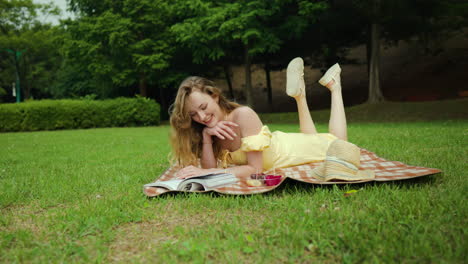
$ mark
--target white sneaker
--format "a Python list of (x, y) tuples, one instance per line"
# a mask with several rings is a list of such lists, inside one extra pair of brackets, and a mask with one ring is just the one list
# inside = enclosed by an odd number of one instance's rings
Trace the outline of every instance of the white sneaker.
[(298, 57), (292, 60), (288, 65), (287, 70), (287, 77), (286, 92), (289, 96), (294, 97), (296, 97), (300, 95), (305, 93), (304, 73), (303, 72), (304, 68), (304, 64), (302, 58)]
[[(330, 81), (334, 80), (335, 82), (336, 83), (332, 85), (335, 86), (335, 84), (341, 85), (341, 79), (340, 77), (341, 69), (338, 63), (337, 63), (335, 64), (327, 70), (327, 71), (319, 81), (320, 84), (326, 87), (326, 86)], [(331, 90), (332, 90), (332, 88), (328, 88)]]

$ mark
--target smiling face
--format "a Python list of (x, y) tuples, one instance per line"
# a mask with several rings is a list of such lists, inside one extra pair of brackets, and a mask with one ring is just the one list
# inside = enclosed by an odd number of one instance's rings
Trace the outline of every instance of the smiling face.
[(185, 103), (185, 107), (192, 120), (208, 127), (214, 127), (218, 122), (223, 120), (223, 112), (218, 104), (219, 98), (217, 95), (211, 96), (205, 93), (203, 93), (195, 89), (187, 98)]

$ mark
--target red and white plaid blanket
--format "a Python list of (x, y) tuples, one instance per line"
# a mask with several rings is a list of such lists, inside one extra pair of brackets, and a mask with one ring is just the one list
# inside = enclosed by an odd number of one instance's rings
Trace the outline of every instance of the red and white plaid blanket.
[[(325, 182), (312, 177), (312, 170), (323, 163), (321, 162), (311, 163), (285, 168), (275, 170), (275, 175), (283, 175), (281, 183), (275, 186), (268, 186), (252, 187), (247, 185), (243, 180), (231, 185), (214, 189), (217, 192), (227, 194), (251, 194), (267, 192), (273, 190), (283, 183), (286, 178), (290, 178), (295, 180), (313, 184), (344, 184), (359, 183), (373, 181), (391, 181), (408, 179), (442, 172), (438, 169), (413, 166), (407, 165), (401, 162), (385, 160), (374, 153), (365, 149), (361, 149), (361, 156), (360, 160), (361, 164), (360, 169), (365, 170), (373, 170), (375, 173), (375, 179), (371, 180), (351, 181), (331, 181)], [(144, 193), (149, 197), (157, 196), (169, 192), (173, 192), (162, 188), (149, 187), (144, 189)], [(173, 179), (177, 170), (174, 168), (168, 168), (156, 181), (164, 181)]]

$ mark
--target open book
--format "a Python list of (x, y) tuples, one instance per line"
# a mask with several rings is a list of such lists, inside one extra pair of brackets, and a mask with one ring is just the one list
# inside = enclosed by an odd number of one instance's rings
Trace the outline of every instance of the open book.
[(208, 174), (205, 175), (197, 176), (185, 179), (177, 179), (165, 181), (158, 181), (144, 185), (144, 187), (160, 187), (165, 188), (169, 190), (188, 191), (208, 191), (220, 187), (232, 184), (238, 181), (238, 180), (234, 174), (221, 172), (216, 172)]

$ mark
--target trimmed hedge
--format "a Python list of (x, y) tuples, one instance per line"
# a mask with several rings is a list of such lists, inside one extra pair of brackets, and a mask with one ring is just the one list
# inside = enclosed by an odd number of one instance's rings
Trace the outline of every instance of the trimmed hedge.
[(119, 98), (99, 101), (91, 100), (45, 100), (25, 102), (25, 103), (0, 104), (0, 132), (29, 131), (85, 128), (139, 126), (159, 125), (160, 121), (160, 106), (153, 100), (141, 97), (134, 98)]

